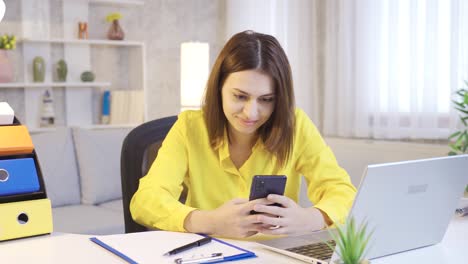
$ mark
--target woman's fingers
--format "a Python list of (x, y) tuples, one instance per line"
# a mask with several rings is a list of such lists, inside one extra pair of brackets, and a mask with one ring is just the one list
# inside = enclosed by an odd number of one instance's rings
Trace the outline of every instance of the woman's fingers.
[(288, 208), (291, 207), (296, 206), (296, 203), (291, 199), (287, 197), (282, 195), (270, 194), (267, 196), (267, 200), (271, 203), (276, 203), (280, 204), (284, 207)]
[(288, 223), (285, 222), (287, 221), (285, 218), (281, 217), (273, 217), (261, 214), (259, 216), (258, 214), (257, 221), (258, 219), (260, 224), (261, 223), (265, 225), (276, 226), (284, 226)]
[(287, 229), (283, 227), (279, 226), (281, 227), (275, 228), (263, 228), (257, 232), (264, 234), (271, 235), (283, 235), (288, 234)]
[(263, 214), (267, 214), (273, 216), (285, 216), (285, 208), (280, 207), (278, 206), (270, 205), (256, 204), (253, 208), (255, 211)]

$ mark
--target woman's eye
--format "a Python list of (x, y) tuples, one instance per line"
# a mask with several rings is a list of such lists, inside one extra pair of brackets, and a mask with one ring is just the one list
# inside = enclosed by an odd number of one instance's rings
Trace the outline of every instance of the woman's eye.
[(238, 100), (246, 100), (247, 98), (247, 96), (238, 94), (234, 94), (234, 97)]
[(269, 103), (274, 101), (274, 97), (265, 97), (260, 99), (261, 101), (262, 102)]

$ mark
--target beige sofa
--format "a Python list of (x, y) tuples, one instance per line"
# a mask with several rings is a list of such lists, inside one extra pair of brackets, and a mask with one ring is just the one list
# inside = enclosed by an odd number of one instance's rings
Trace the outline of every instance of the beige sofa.
[(120, 167), (120, 153), (123, 140), (130, 130), (126, 128), (99, 129), (69, 128), (59, 128), (53, 131), (31, 134), (44, 178), (47, 194), (52, 203), (53, 213), (54, 231), (87, 234), (103, 234), (124, 233), (123, 211), (121, 196)]
[[(360, 180), (367, 165), (383, 163), (434, 157), (446, 156), (449, 150), (448, 145), (434, 144), (427, 144), (376, 140), (354, 139), (337, 138), (329, 137), (324, 139), (333, 151), (339, 164), (347, 171), (350, 176), (352, 183), (358, 188)], [(304, 184), (301, 189), (300, 202), (301, 205), (311, 205), (307, 198)]]

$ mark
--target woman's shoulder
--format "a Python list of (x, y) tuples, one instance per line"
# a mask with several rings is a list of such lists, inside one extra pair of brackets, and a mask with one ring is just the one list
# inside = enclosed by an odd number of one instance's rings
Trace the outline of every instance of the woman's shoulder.
[(306, 112), (299, 108), (295, 108), (295, 136), (300, 142), (304, 142), (310, 140), (316, 141), (320, 141), (321, 137), (320, 133), (315, 125)]
[(199, 129), (205, 126), (204, 123), (204, 119), (202, 110), (185, 110), (178, 115), (178, 121), (179, 125), (190, 131), (193, 129)]
[(301, 128), (302, 128), (305, 126), (311, 126), (315, 127), (314, 123), (312, 121), (305, 111), (300, 108), (295, 108), (295, 119), (296, 129)]

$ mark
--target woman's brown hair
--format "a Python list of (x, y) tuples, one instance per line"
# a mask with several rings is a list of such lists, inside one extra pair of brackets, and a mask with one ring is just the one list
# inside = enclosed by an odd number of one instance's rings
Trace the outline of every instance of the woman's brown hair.
[(222, 87), (229, 74), (236, 72), (248, 70), (260, 70), (273, 80), (275, 97), (275, 106), (272, 114), (267, 122), (260, 127), (258, 133), (267, 149), (276, 156), (279, 167), (284, 166), (289, 158), (292, 150), (295, 118), (294, 112), (295, 106), (292, 77), (290, 65), (286, 55), (278, 41), (272, 36), (251, 31), (245, 31), (236, 34), (227, 42), (216, 59), (208, 80), (202, 107), (211, 145), (214, 149), (218, 148), (223, 139), (227, 120), (223, 111), (221, 93)]

